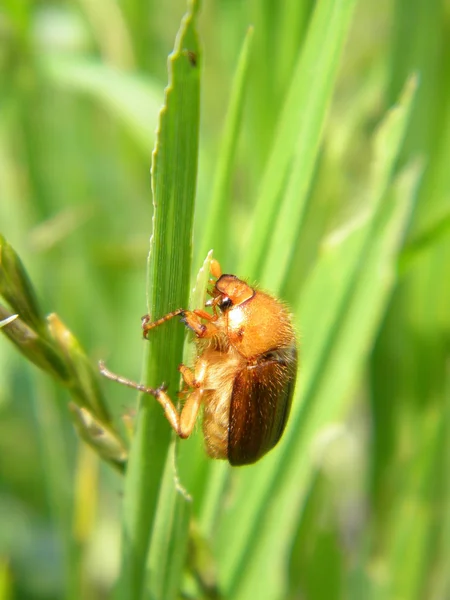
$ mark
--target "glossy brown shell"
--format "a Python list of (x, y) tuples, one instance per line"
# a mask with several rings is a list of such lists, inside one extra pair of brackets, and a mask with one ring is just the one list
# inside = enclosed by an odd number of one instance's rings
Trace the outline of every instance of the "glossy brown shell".
[(285, 428), (290, 410), (294, 388), (297, 369), (297, 352), (294, 344), (291, 347), (277, 350), (259, 358), (255, 363), (249, 363), (247, 367), (238, 373), (234, 381), (231, 399), (228, 444), (228, 460), (234, 466), (250, 464), (258, 460), (277, 444)]

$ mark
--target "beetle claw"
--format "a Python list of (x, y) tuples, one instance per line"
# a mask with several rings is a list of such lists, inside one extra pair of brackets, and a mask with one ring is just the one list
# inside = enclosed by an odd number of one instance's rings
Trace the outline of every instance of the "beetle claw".
[(192, 325), (189, 320), (189, 318), (184, 312), (180, 320), (184, 325), (193, 331), (196, 332), (196, 328), (192, 326)]

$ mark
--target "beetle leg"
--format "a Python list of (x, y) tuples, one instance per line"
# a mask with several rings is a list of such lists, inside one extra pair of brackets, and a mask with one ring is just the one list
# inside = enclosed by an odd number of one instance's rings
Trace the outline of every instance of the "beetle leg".
[(203, 397), (203, 389), (197, 387), (188, 397), (181, 412), (179, 420), (179, 427), (177, 433), (183, 439), (189, 437), (192, 432), (196, 422)]
[[(197, 310), (195, 311), (185, 311), (182, 320), (194, 333), (197, 337), (202, 338), (207, 338), (212, 337), (218, 333), (218, 329), (212, 321), (214, 320), (214, 316), (210, 315), (204, 311)], [(209, 322), (205, 324), (201, 322), (202, 318), (206, 319), (203, 314), (207, 315)]]
[(178, 369), (181, 374), (185, 384), (190, 388), (197, 387), (195, 384), (195, 376), (193, 370), (183, 364), (180, 364), (178, 368)]
[(189, 395), (180, 413), (179, 413), (168, 395), (164, 389), (158, 388), (156, 394), (152, 394), (164, 409), (164, 413), (171, 426), (178, 436), (184, 439), (188, 438), (193, 431), (200, 407), (203, 393), (203, 389), (197, 389)]
[(217, 320), (217, 316), (216, 315), (212, 315), (209, 313), (201, 309), (194, 309), (196, 310), (192, 311), (196, 315), (202, 319), (208, 320), (209, 321), (213, 321)]
[(163, 408), (165, 416), (178, 436), (182, 438), (187, 438), (192, 433), (198, 414), (202, 399), (203, 391), (200, 387), (190, 393), (180, 413), (178, 411), (167, 393), (164, 385), (154, 389), (132, 381), (110, 371), (106, 368), (103, 362), (99, 362), (99, 369), (102, 375), (114, 381), (135, 389), (139, 391), (153, 396)]
[(208, 365), (208, 363), (200, 358), (196, 361), (195, 372), (193, 370), (182, 364), (179, 365), (178, 369), (182, 376), (185, 383), (191, 388), (198, 388), (202, 386)]
[[(149, 330), (156, 328), (167, 321), (177, 316), (181, 315), (184, 322), (200, 337), (210, 337), (210, 335), (205, 334), (199, 335), (203, 327), (200, 322), (200, 318), (209, 321), (213, 321), (217, 319), (217, 314), (212, 315), (200, 309), (196, 309), (192, 311), (182, 309), (178, 309), (167, 314), (161, 318), (155, 321), (151, 321), (150, 315), (144, 315), (141, 319), (144, 338), (147, 338)], [(195, 326), (190, 324), (195, 322)]]
[[(150, 394), (155, 396), (159, 391), (141, 384), (137, 383), (120, 375), (115, 374), (107, 369), (103, 361), (99, 361), (98, 365), (100, 373), (107, 378), (111, 380), (144, 393)], [(164, 389), (164, 385), (163, 385), (158, 389)]]
[(145, 336), (146, 338), (149, 330), (157, 327), (167, 321), (179, 315), (183, 315), (186, 311), (183, 309), (178, 309), (167, 314), (161, 318), (157, 320), (152, 322), (150, 315), (144, 315), (141, 319), (144, 338)]

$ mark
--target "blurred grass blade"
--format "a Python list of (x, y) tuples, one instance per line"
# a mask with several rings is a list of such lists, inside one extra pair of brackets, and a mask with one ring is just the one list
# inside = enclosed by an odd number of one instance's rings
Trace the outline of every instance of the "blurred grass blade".
[(11, 315), (5, 308), (0, 305), (0, 318), (6, 322), (2, 329), (2, 333), (7, 336), (10, 340), (25, 357), (40, 368), (49, 373), (63, 384), (67, 386), (70, 382), (70, 372), (65, 362), (58, 352), (50, 342), (38, 335), (19, 318), (11, 319)]
[[(261, 183), (249, 241), (249, 250), (242, 256), (237, 272), (257, 278), (261, 284), (276, 292), (286, 274), (285, 268), (298, 232), (318, 150), (327, 109), (331, 96), (341, 51), (351, 19), (355, 0), (325, 0), (317, 5), (308, 30), (308, 35), (300, 53), (278, 126), (268, 163)], [(210, 524), (217, 511), (216, 501), (220, 501), (228, 473), (227, 469), (216, 466), (211, 477), (204, 508), (208, 515), (202, 513), (201, 522)], [(283, 227), (277, 240), (277, 246), (268, 251), (268, 246), (273, 232), (275, 215), (281, 205), (284, 216)], [(280, 197), (295, 154), (295, 163), (291, 170), (291, 183), (288, 196)], [(296, 190), (297, 178), (301, 174), (302, 183)], [(270, 264), (270, 272), (262, 264), (263, 259)], [(271, 251), (277, 257), (278, 265), (272, 258)]]
[[(234, 78), (226, 119), (224, 126), (217, 164), (213, 183), (211, 196), (208, 200), (208, 218), (204, 222), (204, 217), (201, 213), (197, 216), (202, 219), (199, 228), (198, 236), (201, 241), (197, 256), (204, 257), (210, 248), (214, 248), (215, 255), (219, 258), (223, 257), (228, 251), (229, 238), (228, 234), (230, 223), (229, 197), (233, 172), (233, 167), (236, 155), (245, 96), (251, 47), (253, 38), (253, 27), (249, 27), (240, 54)], [(222, 233), (218, 236), (218, 231)]]
[(69, 408), (71, 412), (73, 421), (79, 436), (106, 461), (112, 464), (119, 472), (123, 473), (125, 468), (127, 457), (127, 453), (126, 449), (118, 436), (113, 434), (85, 408), (81, 408), (74, 403), (70, 403)]
[(111, 424), (111, 418), (100, 388), (99, 377), (98, 372), (94, 370), (90, 361), (87, 357), (76, 338), (56, 314), (53, 313), (48, 316), (48, 324), (51, 335), (58, 345), (61, 352), (66, 358), (66, 362), (71, 371), (71, 390), (75, 398), (79, 398), (79, 405), (86, 408), (94, 414), (99, 421), (106, 425)]
[[(0, 294), (19, 314), (13, 315), (0, 304), (0, 323), (2, 332), (26, 358), (53, 377), (68, 389), (77, 405), (82, 409), (86, 409), (97, 424), (97, 429), (102, 429), (103, 439), (108, 439), (110, 451), (107, 460), (122, 470), (125, 459), (125, 450), (122, 440), (112, 424), (110, 414), (99, 385), (99, 377), (85, 354), (78, 341), (54, 313), (45, 320), (39, 308), (33, 286), (19, 258), (11, 246), (0, 235)], [(101, 451), (101, 444), (88, 442), (106, 458), (106, 453)], [(97, 432), (97, 440), (101, 438)]]
[[(341, 415), (370, 345), (394, 280), (396, 254), (412, 204), (415, 187), (411, 186), (410, 194), (393, 203), (387, 195), (387, 187), (408, 121), (415, 87), (409, 84), (401, 106), (390, 112), (376, 138), (372, 188), (376, 191), (371, 197), (364, 216), (353, 227), (344, 229), (324, 250), (306, 286), (298, 307), (302, 331), (303, 363), (290, 424), (280, 447), (265, 460), (263, 465), (255, 465), (245, 478), (239, 478), (234, 501), (240, 512), (231, 511), (221, 525), (218, 546), (223, 571), (222, 576), (229, 597), (246, 598), (250, 592), (270, 599), (281, 586), (284, 553), (292, 541), (297, 520), (307, 493), (314, 466), (307, 449), (314, 436), (327, 422)], [(230, 532), (237, 528), (242, 535), (236, 540)], [(419, 173), (416, 167), (412, 181), (416, 184)], [(385, 143), (394, 144), (386, 153)], [(327, 296), (326, 310), (322, 299)]]
[(403, 273), (413, 266), (416, 260), (434, 245), (438, 243), (450, 234), (450, 206), (445, 207), (442, 215), (430, 224), (427, 228), (412, 239), (404, 249), (400, 257), (399, 264), (399, 270)]
[[(121, 5), (113, 0), (77, 0), (81, 8), (85, 14), (95, 34), (96, 40), (106, 61), (120, 68), (127, 69), (135, 68), (135, 62), (133, 54), (133, 42), (131, 38), (122, 14)], [(104, 27), (107, 21), (108, 26)]]
[(20, 316), (21, 320), (41, 335), (47, 336), (46, 321), (40, 308), (38, 302), (35, 292), (21, 261), (17, 254), (4, 237), (0, 233), (0, 294), (13, 309)]
[[(148, 272), (148, 294), (149, 312), (152, 318), (158, 318), (170, 311), (187, 306), (192, 247), (192, 229), (197, 167), (199, 122), (200, 58), (196, 30), (197, 2), (191, 2), (178, 33), (173, 53), (169, 56), (169, 82), (165, 95), (165, 103), (161, 111), (152, 163), (153, 229), (150, 245)], [(131, 451), (125, 487), (122, 576), (120, 582), (122, 593), (132, 599), (142, 597), (148, 548), (153, 531), (160, 494), (167, 500), (166, 508), (186, 501), (177, 493), (172, 477), (164, 476), (171, 432), (162, 410), (154, 398), (141, 398), (135, 435)], [(149, 350), (146, 381), (155, 388), (163, 382), (169, 382), (169, 393), (175, 401), (179, 378), (177, 367), (182, 358), (184, 329), (178, 322), (170, 321), (150, 334), (148, 346)], [(157, 536), (151, 546), (151, 555), (156, 557), (147, 575), (145, 586), (152, 592), (158, 589), (159, 598), (169, 597), (167, 573), (171, 573), (172, 580), (169, 587), (178, 585), (182, 567), (177, 563), (171, 564), (170, 549), (165, 545), (159, 548), (161, 537)], [(188, 514), (184, 514), (173, 531), (167, 531), (167, 536), (172, 536), (180, 552), (184, 552), (187, 538)], [(161, 492), (163, 476), (165, 486)]]
[[(448, 487), (441, 476), (448, 466), (448, 429), (449, 425), (448, 400), (439, 398), (439, 392), (433, 388), (433, 402), (428, 404), (422, 403), (425, 393), (420, 391), (420, 412), (416, 413), (412, 408), (415, 393), (411, 391), (409, 377), (403, 392), (405, 405), (398, 407), (396, 416), (399, 435), (405, 445), (410, 446), (407, 452), (391, 460), (398, 460), (385, 467), (385, 471), (398, 469), (398, 464), (404, 466), (390, 494), (389, 502), (373, 524), (369, 538), (371, 543), (364, 548), (366, 554), (362, 559), (362, 570), (367, 571), (367, 564), (372, 564), (375, 555), (377, 563), (377, 573), (387, 569), (384, 577), (373, 577), (371, 584), (374, 590), (370, 597), (380, 599), (422, 597), (430, 572), (439, 573), (439, 562), (447, 553), (445, 548), (439, 548), (439, 542), (448, 543), (448, 511), (444, 505), (436, 506), (436, 498), (447, 498)], [(393, 189), (397, 201), (409, 194), (408, 172), (405, 172)], [(439, 590), (438, 573), (427, 591), (427, 598), (444, 598), (447, 594), (442, 590), (436, 593), (436, 586)], [(434, 351), (427, 358), (433, 363), (432, 368), (436, 368)], [(427, 360), (412, 349), (420, 361)], [(437, 522), (442, 529), (437, 533), (434, 527)], [(446, 575), (448, 591), (448, 569), (444, 567)], [(431, 235), (425, 246), (431, 243)], [(438, 304), (432, 307), (438, 312)], [(395, 381), (396, 385), (402, 385), (401, 381)], [(440, 271), (435, 271), (432, 275), (438, 275)], [(429, 313), (429, 305), (424, 308)], [(382, 529), (382, 536), (379, 530), (380, 524)]]
[(35, 364), (52, 375), (66, 385), (69, 383), (70, 377), (67, 366), (55, 347), (47, 327), (47, 322), (38, 303), (34, 288), (18, 255), (0, 233), (0, 294), (17, 314), (19, 318), (13, 319), (11, 314), (7, 309), (0, 305), (0, 318), (4, 321), (2, 331), (16, 346), (22, 354)]
[(55, 314), (49, 315), (48, 320), (48, 329), (45, 337), (38, 334), (24, 323), (17, 315), (9, 315), (7, 310), (0, 305), (0, 315), (2, 332), (11, 340), (22, 354), (29, 360), (56, 379), (69, 390), (77, 404), (82, 408), (89, 410), (104, 427), (112, 429), (111, 417), (99, 385), (99, 377), (76, 339)]
[[(418, 598), (422, 597), (427, 574), (435, 567), (436, 549), (433, 545), (434, 535), (433, 527), (436, 523), (436, 514), (433, 500), (429, 496), (430, 487), (441, 478), (443, 465), (442, 461), (447, 425), (440, 415), (428, 414), (421, 430), (423, 436), (417, 442), (420, 448), (408, 470), (399, 476), (402, 486), (402, 495), (389, 508), (389, 517), (384, 529), (386, 547), (383, 556), (388, 575), (382, 582), (375, 580), (374, 592), (371, 597), (380, 600), (389, 600), (393, 598)], [(429, 594), (430, 598), (447, 598), (445, 592), (442, 596)]]
[(310, 16), (314, 3), (310, 0), (305, 0), (301, 2), (297, 0), (286, 0), (280, 5), (281, 17), (280, 24), (278, 28), (279, 36), (277, 43), (277, 76), (280, 89), (284, 90), (295, 66), (295, 61), (298, 55), (299, 46), (304, 38)]
[(98, 503), (99, 475), (99, 458), (85, 445), (79, 442), (77, 456), (77, 463), (75, 477), (75, 484), (73, 526), (72, 525), (73, 536), (77, 543), (83, 547), (91, 540), (94, 533), (95, 519)]
[(152, 150), (156, 126), (156, 116), (160, 109), (163, 92), (157, 81), (142, 77), (90, 60), (77, 57), (57, 56), (51, 55), (42, 59), (41, 68), (48, 81), (55, 87), (73, 91), (87, 95), (104, 107), (116, 118), (122, 122), (133, 138), (146, 153)]
[[(302, 217), (313, 174), (328, 106), (330, 101), (343, 45), (346, 38), (356, 0), (323, 0), (317, 4), (308, 29), (308, 34), (299, 56), (290, 87), (277, 128), (275, 140), (262, 180), (248, 243), (255, 250), (246, 254), (238, 271), (258, 277), (262, 284), (276, 290), (286, 272), (286, 264), (293, 250), (295, 240)], [(267, 259), (271, 260), (272, 251), (280, 262), (272, 270), (275, 274), (280, 273), (276, 281), (269, 276), (264, 264)], [(289, 194), (281, 195), (291, 168)], [(277, 216), (280, 212), (280, 222)]]
[(6, 558), (2, 556), (0, 559), (0, 600), (11, 600), (13, 597), (13, 577), (9, 563)]
[(8, 317), (5, 318), (0, 321), (0, 328), (1, 328), (13, 322), (18, 316), (17, 314), (13, 314)]

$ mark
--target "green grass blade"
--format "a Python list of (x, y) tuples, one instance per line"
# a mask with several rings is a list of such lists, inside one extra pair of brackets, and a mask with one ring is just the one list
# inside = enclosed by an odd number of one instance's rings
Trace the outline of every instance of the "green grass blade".
[(0, 294), (19, 316), (24, 323), (34, 330), (44, 338), (48, 338), (48, 334), (45, 320), (34, 289), (26, 271), (18, 255), (1, 233), (0, 236)]
[(59, 56), (51, 55), (41, 59), (41, 66), (42, 72), (50, 84), (57, 89), (63, 89), (88, 96), (106, 108), (115, 118), (119, 119), (142, 150), (147, 153), (151, 151), (154, 141), (154, 134), (156, 127), (156, 117), (160, 108), (163, 90), (156, 80), (121, 71), (116, 68), (87, 59), (70, 56)]
[(13, 577), (11, 571), (10, 565), (8, 563), (7, 559), (2, 557), (0, 560), (0, 600), (11, 600), (13, 597)]
[[(390, 113), (377, 137), (372, 187), (375, 191), (367, 206), (368, 213), (358, 223), (344, 229), (324, 251), (305, 287), (297, 310), (301, 319), (302, 343), (306, 348), (290, 425), (279, 448), (260, 464), (244, 474), (238, 473), (234, 498), (236, 512), (230, 510), (220, 529), (218, 547), (222, 568), (222, 577), (229, 597), (246, 598), (250, 592), (270, 598), (282, 584), (283, 556), (292, 539), (310, 483), (314, 466), (307, 449), (318, 430), (342, 412), (369, 347), (392, 286), (397, 249), (412, 202), (411, 194), (395, 204), (386, 197), (387, 188), (410, 113), (414, 87), (409, 85), (400, 107)], [(242, 532), (237, 539), (231, 532), (235, 530)], [(327, 298), (327, 309), (323, 305), (324, 294)]]
[[(261, 282), (275, 290), (281, 279), (274, 281), (269, 275), (269, 267), (263, 269), (262, 265), (273, 251), (281, 264), (274, 269), (273, 258), (269, 259), (271, 272), (280, 273), (280, 277), (285, 275), (285, 264), (291, 254), (302, 216), (311, 181), (322, 135), (324, 123), (333, 89), (341, 52), (352, 16), (355, 0), (325, 0), (317, 4), (308, 30), (308, 34), (299, 57), (278, 126), (270, 157), (261, 184), (260, 191), (249, 237), (250, 243), (255, 250), (246, 254), (239, 270), (242, 274), (263, 275)], [(291, 167), (290, 191), (279, 201)], [(276, 217), (281, 211), (280, 222)]]
[[(173, 52), (169, 58), (169, 83), (160, 118), (152, 164), (153, 230), (150, 247), (148, 278), (148, 293), (149, 313), (156, 319), (171, 310), (187, 306), (192, 246), (192, 226), (197, 168), (200, 82), (199, 73), (199, 51), (196, 32), (196, 3), (192, 2), (179, 31)], [(160, 492), (171, 434), (169, 426), (158, 403), (151, 396), (141, 400), (125, 486), (123, 558), (121, 588), (128, 598), (140, 598), (143, 590), (148, 547), (158, 555), (158, 565), (149, 575), (146, 585), (151, 589), (165, 589), (164, 581), (171, 566), (169, 562), (170, 549), (157, 544), (165, 537), (159, 535), (151, 540), (159, 498), (165, 497), (164, 509), (186, 501), (177, 492), (171, 478), (165, 477), (162, 496)], [(179, 377), (176, 369), (182, 358), (184, 331), (178, 322), (172, 321), (153, 332), (149, 339), (149, 348), (146, 381), (155, 388), (165, 381), (169, 384), (169, 392), (175, 401)], [(178, 522), (178, 530), (166, 533), (182, 548), (187, 536), (187, 518)], [(172, 571), (171, 576), (177, 581), (180, 575)]]
[[(206, 57), (193, 56), (188, 38), (180, 50), (189, 75), (198, 63), (202, 78), (198, 184), (194, 220), (194, 262), (184, 228), (192, 225), (190, 204), (158, 195), (147, 301), (153, 317), (186, 304), (188, 286), (210, 247), (225, 270), (268, 289), (289, 303), (298, 329), (300, 352), (299, 381), (288, 426), (278, 446), (257, 464), (239, 470), (205, 456), (201, 416), (189, 441), (176, 439), (152, 397), (144, 397), (138, 420), (133, 405), (137, 394), (100, 378), (95, 360), (103, 358), (116, 372), (156, 386), (165, 380), (175, 401), (179, 382), (176, 362), (193, 365), (198, 348), (177, 318), (163, 326), (147, 341), (141, 339), (139, 318), (146, 310), (142, 259), (148, 251), (152, 212), (149, 208), (149, 163), (167, 79), (166, 60), (187, 3), (128, 0), (78, 0), (71, 2), (5, 0), (0, 11), (0, 228), (27, 269), (39, 303), (32, 295), (19, 263), (3, 243), (0, 262), (0, 458), (0, 590), (0, 596), (88, 599), (111, 595), (123, 549), (125, 571), (116, 598), (294, 600), (450, 598), (450, 488), (445, 473), (449, 473), (450, 189), (450, 106), (448, 26), (440, 0), (373, 3), (348, 0), (251, 0), (247, 2), (205, 1), (199, 21)], [(172, 78), (155, 167), (159, 188), (191, 187), (176, 164), (191, 170), (176, 132), (175, 113), (183, 112), (186, 129), (191, 125), (189, 90), (179, 87), (183, 72)], [(384, 118), (412, 71), (421, 75), (412, 110), (410, 99)], [(208, 273), (208, 258), (187, 307), (201, 307)], [(139, 374), (143, 351), (151, 354), (151, 373)], [(135, 425), (138, 429), (126, 484), (124, 477)], [(83, 440), (109, 465), (95, 476), (97, 460)], [(126, 445), (117, 431), (122, 415), (128, 427)], [(28, 360), (58, 380), (55, 388)], [(168, 187), (162, 173), (177, 170)], [(168, 291), (174, 280), (183, 290)], [(135, 542), (137, 562), (128, 551)]]
[(423, 585), (437, 555), (437, 550), (435, 546), (436, 534), (434, 530), (436, 523), (433, 501), (430, 497), (430, 490), (441, 484), (439, 480), (442, 473), (442, 457), (445, 446), (443, 442), (446, 431), (446, 425), (439, 414), (430, 414), (421, 424), (421, 439), (417, 441), (421, 448), (413, 462), (405, 472), (400, 474), (398, 483), (403, 489), (402, 497), (390, 506), (390, 515), (385, 527), (387, 546), (382, 556), (388, 576), (375, 583), (372, 598), (378, 600), (388, 600), (392, 598), (420, 598), (423, 594)]
[[(133, 42), (128, 31), (121, 8), (123, 3), (119, 4), (112, 0), (78, 0), (80, 7), (90, 24), (91, 28), (101, 52), (108, 63), (124, 68), (131, 68), (135, 67), (135, 58), (133, 55)], [(105, 28), (105, 22), (109, 24)]]
[(421, 256), (430, 249), (433, 245), (437, 244), (448, 236), (450, 232), (450, 206), (445, 206), (443, 213), (424, 230), (411, 240), (400, 256), (399, 267), (402, 272), (409, 270)]
[[(313, 165), (316, 158), (327, 108), (331, 95), (341, 50), (351, 18), (354, 0), (338, 1), (331, 0), (318, 4), (302, 51), (299, 56), (271, 152), (261, 185), (250, 237), (250, 249), (245, 253), (237, 272), (243, 275), (251, 274), (256, 276), (262, 258), (270, 262), (270, 269), (265, 270), (266, 278), (260, 282), (275, 291), (282, 281), (279, 275), (285, 276), (285, 270), (273, 261), (267, 248), (272, 232), (274, 216), (291, 162), (296, 151), (297, 156), (292, 176), (296, 181), (297, 173), (308, 173), (312, 177)], [(277, 247), (272, 249), (279, 261), (281, 252), (286, 259), (290, 255), (302, 216), (301, 202), (305, 203), (309, 184), (303, 187), (303, 200), (291, 184), (290, 195), (286, 195), (283, 228)], [(228, 469), (216, 466), (212, 475), (201, 516), (201, 521), (207, 529), (212, 525), (225, 484)], [(300, 165), (303, 160), (306, 164), (305, 169)]]
[[(207, 220), (201, 215), (202, 220), (199, 227), (199, 236), (201, 240), (198, 256), (203, 257), (212, 247), (217, 258), (225, 256), (229, 242), (230, 215), (228, 196), (230, 192), (233, 169), (239, 137), (248, 73), (249, 61), (254, 29), (250, 27), (247, 32), (241, 51), (233, 83), (229, 105), (213, 184), (211, 198), (208, 198), (208, 216)], [(221, 235), (216, 235), (219, 230)]]
[(281, 15), (278, 30), (279, 38), (277, 42), (277, 63), (279, 67), (277, 74), (280, 89), (284, 90), (287, 83), (289, 83), (298, 53), (299, 46), (303, 42), (309, 19), (314, 3), (309, 0), (299, 2), (296, 0), (286, 0), (280, 7)]
[(186, 557), (189, 521), (191, 513), (190, 499), (184, 497), (181, 491), (177, 489), (176, 470), (176, 444), (175, 439), (171, 444), (167, 459), (158, 500), (157, 512), (152, 537), (152, 541), (147, 563), (146, 596), (150, 598), (173, 599), (178, 597)]
[(146, 0), (144, 4), (141, 0), (122, 0), (120, 7), (128, 30), (132, 33), (131, 38), (131, 42), (133, 46), (133, 55), (136, 62), (141, 70), (148, 70), (153, 62), (153, 52), (154, 40), (150, 33), (151, 30), (149, 26), (151, 21), (150, 16), (157, 12), (153, 0)]
[[(154, 534), (147, 564), (147, 590), (150, 597), (163, 598), (177, 598), (185, 563), (189, 518), (191, 514), (192, 496), (196, 499), (202, 489), (197, 480), (202, 478), (207, 460), (204, 450), (202, 436), (195, 430), (188, 440), (179, 440), (173, 436), (165, 466), (154, 529)], [(189, 306), (204, 306), (206, 287), (210, 276), (209, 271), (211, 253), (209, 253), (198, 275), (195, 287), (191, 292)], [(183, 353), (183, 363), (191, 365), (195, 347), (191, 340), (192, 336), (188, 334)]]

